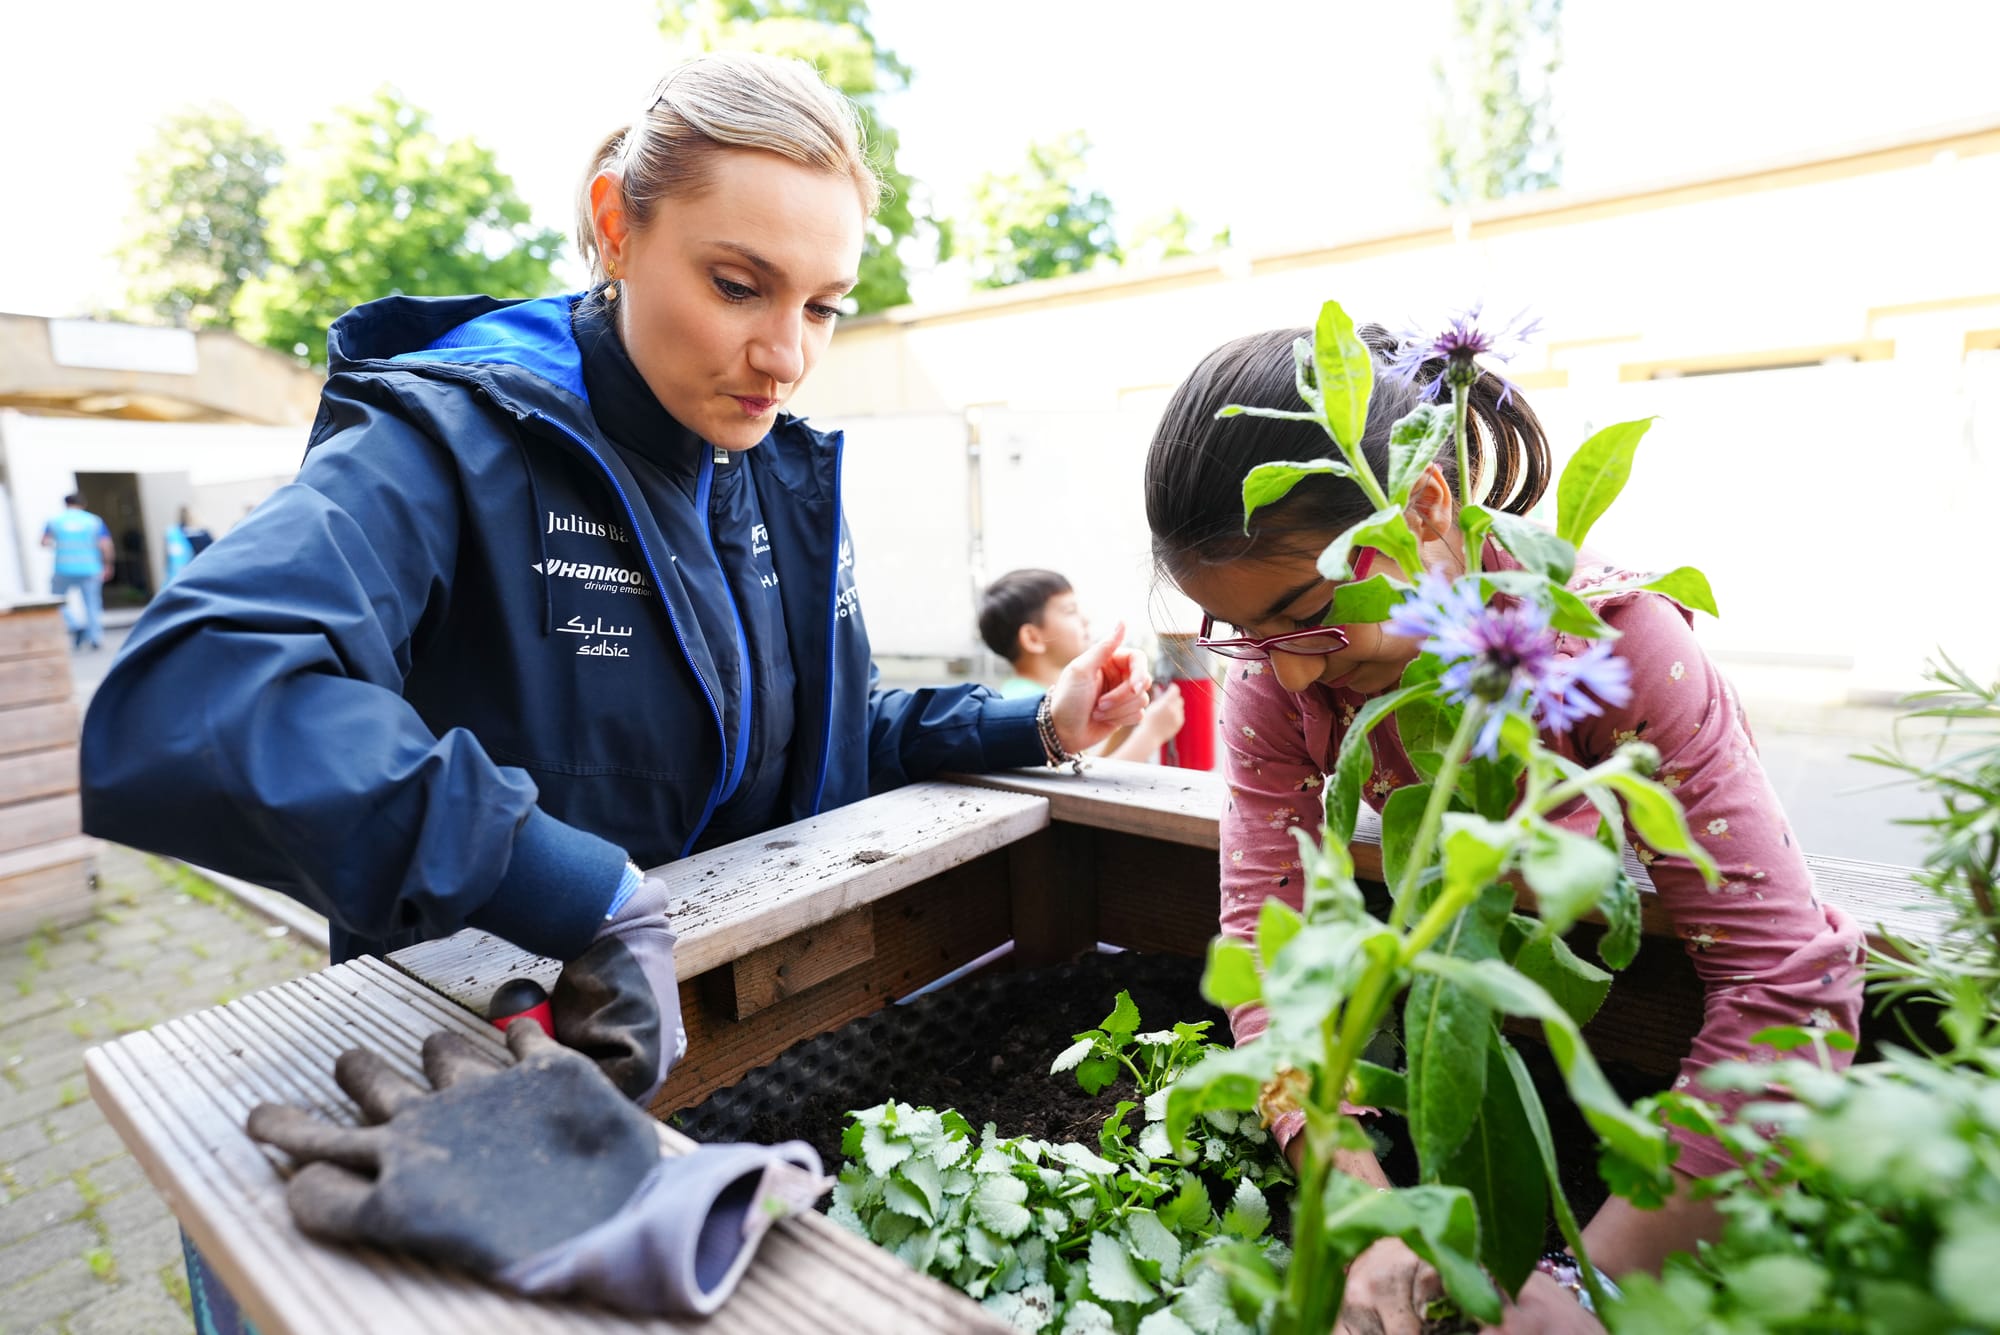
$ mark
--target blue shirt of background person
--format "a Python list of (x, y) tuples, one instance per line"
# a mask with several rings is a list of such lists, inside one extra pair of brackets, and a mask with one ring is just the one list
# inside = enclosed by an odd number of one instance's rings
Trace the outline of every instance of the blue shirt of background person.
[[(52, 594), (63, 599), (63, 616), (76, 647), (98, 648), (102, 641), (102, 585), (112, 569), (114, 550), (108, 528), (100, 517), (83, 509), (83, 498), (79, 493), (66, 496), (66, 509), (46, 523), (41, 544), (54, 549), (54, 569), (51, 584)], [(72, 590), (80, 594), (84, 611), (81, 619), (73, 612), (69, 596)]]

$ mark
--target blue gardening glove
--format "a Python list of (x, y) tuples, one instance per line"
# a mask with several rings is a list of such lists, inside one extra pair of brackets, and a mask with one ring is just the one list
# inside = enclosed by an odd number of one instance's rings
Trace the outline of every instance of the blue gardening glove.
[(638, 1103), (647, 1104), (662, 1086), (673, 1063), (684, 1055), (686, 1046), (673, 963), (674, 936), (666, 912), (668, 893), (664, 882), (629, 865), (617, 896), (591, 947), (561, 970), (549, 1002), (558, 1041), (591, 1057), (618, 1088)]
[(709, 1315), (731, 1294), (772, 1219), (810, 1207), (828, 1185), (815, 1152), (804, 1144), (703, 1146), (679, 1158), (663, 1156), (655, 1123), (610, 1083), (587, 1057), (556, 1044), (533, 1021), (515, 1021), (506, 1038), (516, 1061), (502, 1066), (459, 1034), (433, 1034), (423, 1043), (423, 1069), (435, 1092), (398, 1073), (372, 1051), (352, 1050), (339, 1057), (334, 1075), (373, 1125), (339, 1127), (292, 1106), (260, 1105), (248, 1118), (250, 1136), (287, 1152), (300, 1166), (287, 1186), (287, 1202), (302, 1231), (327, 1241), (371, 1245), (467, 1270), (525, 1295), (576, 1295), (642, 1315)]

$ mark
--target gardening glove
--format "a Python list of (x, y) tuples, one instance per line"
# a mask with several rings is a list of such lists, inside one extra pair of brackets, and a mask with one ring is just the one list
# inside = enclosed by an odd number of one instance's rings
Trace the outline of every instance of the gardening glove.
[(626, 1096), (644, 1105), (661, 1089), (671, 1065), (685, 1053), (686, 1045), (673, 962), (674, 937), (666, 911), (668, 896), (666, 884), (628, 864), (623, 883), (590, 948), (562, 968), (549, 1001), (557, 1040), (588, 1055)]
[(249, 1135), (288, 1153), (300, 1165), (287, 1186), (287, 1202), (302, 1231), (329, 1242), (366, 1244), (466, 1270), (524, 1295), (574, 1295), (642, 1315), (709, 1315), (731, 1294), (773, 1218), (809, 1207), (827, 1187), (816, 1152), (804, 1144), (702, 1146), (683, 1156), (664, 1156), (655, 1123), (612, 1085), (591, 1060), (554, 1042), (532, 1021), (515, 1021), (506, 1037), (516, 1061), (504, 1065), (456, 1033), (434, 1033), (423, 1043), (423, 1068), (435, 1092), (396, 1072), (372, 1050), (349, 1050), (335, 1064), (336, 1081), (358, 1103), (370, 1126), (336, 1126), (297, 1108), (264, 1103), (249, 1114)]

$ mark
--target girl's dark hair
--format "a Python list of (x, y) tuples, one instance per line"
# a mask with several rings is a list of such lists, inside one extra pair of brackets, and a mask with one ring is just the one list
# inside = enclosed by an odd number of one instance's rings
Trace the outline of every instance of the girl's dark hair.
[[(1247, 556), (1318, 548), (1372, 513), (1372, 505), (1356, 483), (1320, 474), (1302, 480), (1282, 501), (1258, 509), (1245, 536), (1241, 483), (1258, 464), (1336, 456), (1337, 448), (1317, 424), (1243, 415), (1217, 420), (1217, 411), (1230, 404), (1301, 411), (1292, 345), (1313, 331), (1283, 328), (1234, 340), (1212, 352), (1176, 390), (1154, 434), (1145, 469), (1146, 505), (1155, 561), (1170, 580), (1191, 569)], [(1509, 395), (1497, 376), (1484, 374), (1469, 392), (1468, 455), (1488, 480), (1481, 504), (1521, 515), (1533, 507), (1546, 490), (1552, 465), (1539, 419), (1518, 393)], [(1378, 479), (1387, 477), (1388, 438), (1395, 422), (1418, 406), (1446, 366), (1442, 358), (1425, 363), (1409, 380), (1388, 373), (1385, 362), (1397, 350), (1397, 339), (1377, 324), (1356, 331), (1376, 357), (1376, 372), (1361, 449)], [(1435, 460), (1457, 495), (1456, 452), (1448, 442)]]

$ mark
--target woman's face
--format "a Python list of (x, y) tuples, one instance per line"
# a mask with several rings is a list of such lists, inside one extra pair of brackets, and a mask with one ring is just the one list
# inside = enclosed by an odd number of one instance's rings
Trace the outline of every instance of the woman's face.
[(693, 196), (663, 199), (647, 227), (632, 230), (606, 175), (592, 185), (601, 250), (620, 282), (618, 325), (628, 355), (670, 416), (714, 446), (745, 451), (764, 439), (781, 408), (815, 365), (832, 334), (839, 302), (855, 284), (866, 222), (854, 181), (759, 151), (731, 150), (715, 155), (708, 187)]
[[(1301, 545), (1297, 550), (1236, 560), (1187, 572), (1177, 581), (1182, 591), (1218, 621), (1236, 629), (1221, 633), (1263, 638), (1320, 625), (1339, 586), (1319, 574), (1314, 563), (1325, 542)], [(1333, 654), (1305, 655), (1272, 650), (1268, 667), (1283, 688), (1294, 693), (1318, 682), (1370, 695), (1394, 686), (1420, 650), (1420, 641), (1391, 634), (1379, 623), (1341, 627), (1351, 641), (1346, 649)], [(1434, 467), (1417, 487), (1407, 514), (1412, 530), (1418, 534), (1425, 567), (1457, 574), (1462, 568), (1449, 491), (1440, 473)], [(1412, 582), (1414, 576), (1377, 551), (1369, 571)]]

